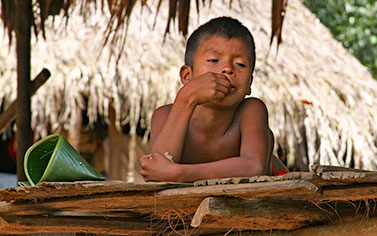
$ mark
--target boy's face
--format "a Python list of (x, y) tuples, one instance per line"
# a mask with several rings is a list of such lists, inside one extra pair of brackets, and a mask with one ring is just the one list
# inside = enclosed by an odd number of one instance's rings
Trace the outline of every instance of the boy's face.
[(245, 96), (251, 93), (252, 72), (251, 69), (252, 61), (251, 54), (248, 48), (242, 40), (235, 38), (228, 39), (221, 36), (214, 35), (208, 38), (203, 38), (198, 47), (194, 56), (194, 61), (191, 73), (191, 78), (195, 78), (208, 72), (211, 72), (225, 75), (229, 80), (232, 87), (228, 94), (224, 98), (220, 103), (224, 105), (238, 105), (243, 100)]

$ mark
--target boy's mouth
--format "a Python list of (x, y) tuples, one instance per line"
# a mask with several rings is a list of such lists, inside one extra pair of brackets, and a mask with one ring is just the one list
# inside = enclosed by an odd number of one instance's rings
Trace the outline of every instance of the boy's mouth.
[(231, 88), (229, 92), (232, 93), (236, 91), (237, 89), (235, 86), (231, 85)]

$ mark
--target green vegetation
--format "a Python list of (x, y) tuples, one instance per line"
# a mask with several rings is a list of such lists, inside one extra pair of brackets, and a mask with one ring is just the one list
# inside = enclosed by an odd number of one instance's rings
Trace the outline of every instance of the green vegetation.
[(377, 79), (377, 0), (301, 0), (312, 12), (316, 14), (322, 23), (328, 27), (336, 39), (342, 43), (349, 51), (361, 61), (361, 63), (368, 67), (375, 79)]

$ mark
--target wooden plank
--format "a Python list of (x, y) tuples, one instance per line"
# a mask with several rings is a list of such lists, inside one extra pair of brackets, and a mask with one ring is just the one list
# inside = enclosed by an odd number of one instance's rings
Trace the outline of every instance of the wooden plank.
[(203, 197), (220, 195), (233, 196), (243, 197), (250, 198), (270, 196), (283, 196), (302, 195), (313, 194), (320, 190), (317, 186), (308, 181), (304, 180), (283, 180), (285, 181), (271, 182), (249, 183), (242, 184), (226, 185), (200, 186), (196, 187), (190, 187), (174, 189), (170, 189), (162, 190), (157, 193), (157, 196), (182, 196), (186, 195), (199, 196), (203, 196)]
[(360, 220), (348, 222), (318, 226), (307, 227), (302, 229), (295, 230), (291, 232), (287, 232), (286, 234), (277, 234), (275, 235), (288, 236), (321, 236), (325, 235), (338, 236), (353, 236), (357, 235), (368, 236), (375, 236), (377, 227), (377, 217), (366, 217)]
[(87, 217), (89, 216), (81, 217), (61, 217), (37, 215), (35, 216), (4, 216), (0, 217), (0, 234), (16, 234), (39, 233), (93, 233), (100, 234), (123, 235), (147, 235), (156, 234), (163, 230), (160, 224), (155, 224), (147, 219), (133, 218), (121, 219), (117, 218), (95, 217)]
[(306, 184), (298, 185), (293, 185), (291, 181), (286, 182), (262, 183), (230, 185), (202, 186), (195, 191), (192, 187), (175, 189), (170, 189), (159, 191), (144, 191), (114, 192), (110, 194), (104, 194), (72, 197), (53, 199), (41, 201), (29, 202), (11, 202), (13, 203), (0, 202), (0, 215), (20, 215), (47, 214), (53, 212), (76, 211), (91, 211), (106, 212), (130, 210), (131, 209), (141, 213), (149, 213), (160, 215), (172, 209), (183, 209), (190, 213), (194, 213), (196, 209), (204, 198), (212, 196), (238, 197), (249, 198), (274, 197), (284, 196), (287, 199), (307, 201), (317, 204), (334, 201), (355, 201), (372, 199), (377, 199), (377, 186), (370, 185), (324, 188), (319, 192), (314, 188), (308, 188)]
[(278, 176), (261, 176), (245, 177), (241, 177), (225, 178), (217, 179), (203, 180), (194, 182), (194, 186), (201, 186), (225, 184), (230, 184), (249, 183), (270, 182), (280, 181), (287, 180), (310, 180), (308, 181), (314, 180), (319, 178), (315, 173), (309, 172), (290, 172), (286, 174)]
[(334, 187), (336, 186), (330, 187), (322, 188), (320, 192), (314, 195), (300, 196), (296, 199), (305, 199), (314, 202), (319, 203), (331, 201), (349, 201), (370, 200), (377, 199), (377, 186), (374, 184), (365, 184), (361, 185), (354, 185), (350, 186)]
[(364, 172), (344, 171), (340, 171), (336, 172), (330, 172), (322, 173), (320, 177), (324, 180), (337, 180), (340, 182), (364, 183), (368, 182), (369, 183), (373, 183), (377, 182), (377, 172)]
[(244, 230), (270, 230), (274, 229), (283, 230), (291, 230), (313, 225), (335, 224), (358, 220), (376, 216), (375, 205), (366, 201), (357, 203), (347, 202), (329, 202), (321, 204), (315, 204), (305, 201), (299, 201), (290, 199), (274, 198), (252, 199), (221, 198), (217, 197), (209, 197), (202, 201), (194, 216), (191, 224), (193, 227), (206, 228), (221, 228), (229, 230), (233, 228)]
[(283, 200), (275, 198), (273, 199), (244, 199), (226, 198), (210, 197), (203, 200), (196, 212), (191, 223), (192, 227), (211, 228), (232, 228), (254, 230), (283, 229), (285, 230), (292, 229), (296, 229), (314, 223), (319, 223), (328, 221), (327, 217), (319, 208), (308, 202), (302, 201)]
[(326, 186), (330, 186), (351, 185), (361, 183), (377, 183), (377, 171), (367, 171), (348, 168), (337, 167), (329, 168), (333, 166), (317, 166), (317, 169), (314, 170), (319, 173), (307, 172), (291, 172), (284, 175), (278, 176), (261, 176), (245, 177), (229, 178), (217, 179), (203, 180), (195, 182), (193, 186), (206, 186), (217, 185), (232, 184), (251, 183), (270, 182), (274, 182), (288, 180), (306, 180), (311, 182), (319, 187)]
[[(377, 217), (371, 217), (369, 218), (364, 218), (364, 219), (347, 222), (339, 222), (335, 224), (321, 225), (305, 227), (300, 229), (292, 230), (284, 231), (286, 230), (279, 230), (257, 231), (241, 231), (238, 229), (231, 229), (227, 231), (226, 235), (231, 236), (240, 236), (238, 235), (247, 236), (323, 236), (327, 235), (336, 236), (353, 236), (357, 235), (368, 236), (376, 236), (377, 221)], [(222, 236), (225, 234), (212, 234), (212, 236)]]
[(189, 222), (181, 221), (185, 219), (177, 218), (171, 218), (167, 220), (143, 218), (144, 219), (136, 218), (115, 218), (86, 216), (84, 217), (71, 217), (42, 216), (10, 216), (0, 217), (0, 235), (7, 235), (41, 233), (95, 233), (101, 235), (204, 235), (217, 233), (223, 235), (227, 232), (223, 229), (207, 229), (193, 228), (189, 226)]
[[(227, 233), (231, 228), (263, 230), (270, 227), (273, 221), (274, 227), (288, 224), (291, 228), (320, 223), (335, 223), (358, 219), (376, 214), (373, 210), (373, 206), (366, 202), (362, 205), (358, 205), (348, 202), (341, 202), (325, 203), (321, 205), (310, 204), (309, 202), (281, 198), (277, 197), (273, 198), (253, 199), (250, 200), (221, 197), (215, 197), (220, 200), (222, 204), (215, 204), (219, 210), (227, 209), (232, 214), (220, 214), (213, 210), (210, 213), (216, 217), (205, 215), (200, 221), (205, 223), (199, 226), (201, 234), (205, 232), (220, 232)], [(169, 229), (163, 228), (168, 224), (179, 232), (192, 232), (190, 227), (177, 226), (177, 222), (171, 223), (175, 220), (185, 222), (190, 216), (192, 211), (188, 211), (184, 204), (193, 204), (194, 201), (186, 201), (186, 199), (169, 199), (163, 204), (164, 212), (158, 216), (152, 213), (161, 211), (161, 202), (156, 203), (155, 210), (148, 205), (150, 216), (138, 213), (139, 209), (123, 207), (112, 208), (118, 205), (110, 205), (107, 209), (112, 209), (109, 215), (103, 211), (103, 202), (97, 201), (97, 203), (92, 202), (92, 212), (80, 212), (70, 206), (64, 209), (60, 206), (61, 202), (53, 201), (48, 205), (44, 202), (37, 204), (28, 203), (27, 206), (39, 205), (38, 209), (43, 209), (50, 208), (48, 213), (34, 215), (23, 215), (17, 212), (10, 212), (13, 214), (2, 214), (1, 216), (5, 221), (0, 222), (0, 233), (9, 233), (7, 230), (17, 226), (19, 230), (18, 233), (24, 233), (33, 232), (37, 229), (41, 232), (57, 232), (60, 227), (66, 226), (72, 224), (70, 220), (77, 219), (82, 222), (78, 225), (73, 225), (70, 230), (78, 232), (93, 232), (102, 233), (115, 228), (120, 230), (125, 226), (97, 223), (101, 221), (109, 220), (115, 224), (124, 224), (129, 219), (137, 219), (143, 222), (147, 219), (154, 219), (165, 231), (170, 233)], [(54, 219), (55, 224), (40, 226), (42, 216), (43, 220), (50, 219)], [(130, 235), (131, 233), (140, 234), (129, 229), (124, 231), (120, 231), (116, 234)], [(76, 199), (70, 199), (74, 202), (78, 201), (78, 205), (85, 204), (85, 202), (79, 201), (81, 197)], [(108, 199), (107, 204), (112, 204), (112, 200), (121, 202), (122, 198), (116, 199)], [(20, 221), (25, 224), (30, 228), (15, 225)], [(98, 224), (100, 228), (84, 228)], [(21, 204), (16, 204), (5, 203), (12, 206)], [(38, 219), (37, 221), (27, 220), (23, 219)], [(59, 208), (54, 208), (56, 202)], [(310, 220), (304, 222), (305, 217)], [(151, 198), (146, 200), (151, 203)], [(177, 205), (178, 201), (182, 203)], [(254, 221), (258, 223), (253, 224)]]
[(166, 197), (162, 198), (156, 197), (154, 192), (138, 193), (130, 192), (128, 193), (114, 193), (110, 194), (89, 196), (85, 197), (81, 196), (76, 197), (52, 199), (39, 202), (20, 202), (12, 203), (0, 202), (0, 216), (9, 215), (33, 215), (50, 214), (58, 212), (69, 212), (73, 211), (78, 212), (101, 212), (101, 214), (106, 215), (106, 212), (110, 212), (133, 211), (142, 214), (151, 214), (161, 216), (172, 210), (181, 209), (185, 211), (189, 214), (193, 214), (203, 198), (186, 198)]
[[(239, 196), (251, 198), (267, 196), (282, 196), (297, 195), (313, 193), (319, 189), (316, 186), (307, 181), (298, 180), (267, 183), (261, 183), (230, 185), (224, 185), (180, 188), (157, 191), (145, 191), (146, 185), (135, 185), (132, 187), (143, 188), (143, 191), (128, 191), (133, 188), (126, 188), (127, 190), (101, 194), (60, 198), (48, 199), (41, 201), (37, 199), (32, 204), (25, 202), (0, 203), (0, 215), (26, 215), (49, 214), (55, 212), (73, 211), (104, 212), (133, 210), (140, 213), (144, 213), (156, 215), (163, 215), (168, 211), (176, 209), (182, 209), (189, 214), (193, 214), (203, 199), (209, 196), (231, 196), (235, 197)], [(73, 187), (73, 184), (69, 185), (64, 184), (59, 191), (67, 191), (68, 186)], [(50, 195), (54, 195), (57, 185), (53, 185), (54, 187)], [(166, 184), (160, 184), (161, 187), (166, 187)], [(96, 183), (99, 187), (101, 183)], [(30, 188), (28, 188), (34, 190), (38, 188)]]
[(311, 168), (312, 172), (318, 175), (321, 175), (322, 173), (331, 172), (340, 172), (344, 171), (347, 172), (372, 172), (377, 173), (376, 171), (372, 171), (359, 169), (344, 167), (339, 166), (321, 165), (312, 165)]
[(79, 181), (75, 182), (42, 182), (36, 186), (28, 187), (19, 187), (0, 190), (0, 201), (23, 201), (27, 200), (36, 201), (41, 201), (47, 199), (62, 197), (85, 196), (89, 196), (99, 194), (107, 194), (121, 192), (152, 192), (165, 189), (190, 186), (194, 185), (187, 183), (162, 183), (139, 184), (129, 183), (122, 181)]
[(42, 183), (35, 187), (24, 187), (12, 188), (0, 190), (0, 200), (5, 201), (22, 201), (26, 200), (39, 201), (58, 197), (85, 196), (118, 192), (141, 191), (157, 191), (167, 189), (171, 189), (167, 191), (160, 191), (158, 194), (162, 196), (191, 194), (205, 197), (211, 194), (244, 195), (265, 193), (266, 195), (275, 194), (290, 194), (292, 195), (297, 194), (301, 195), (312, 194), (318, 191), (318, 187), (325, 189), (328, 186), (349, 185), (370, 183), (377, 184), (377, 176), (376, 172), (351, 172), (341, 171), (339, 172), (330, 172), (322, 173), (322, 178), (320, 178), (313, 173), (305, 172), (294, 172), (281, 176), (258, 176), (247, 178), (231, 178), (200, 181), (193, 184), (183, 183), (159, 183), (137, 184), (128, 183), (120, 181), (112, 181), (96, 182), (92, 181), (80, 182), (72, 182)]

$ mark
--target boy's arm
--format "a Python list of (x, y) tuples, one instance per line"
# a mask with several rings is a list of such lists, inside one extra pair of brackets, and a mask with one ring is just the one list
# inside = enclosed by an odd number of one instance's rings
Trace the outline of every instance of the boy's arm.
[(156, 110), (152, 117), (151, 131), (150, 148), (149, 153), (155, 153), (157, 152), (162, 153), (169, 152), (174, 158), (174, 162), (179, 162), (181, 155), (188, 126), (193, 112), (196, 106), (216, 99), (222, 99), (228, 92), (230, 88), (230, 82), (224, 75), (212, 73), (206, 73), (196, 78), (188, 80), (185, 84), (179, 91), (173, 105), (163, 107)]
[(149, 147), (149, 153), (154, 153), (158, 152), (162, 153), (169, 152), (174, 158), (174, 162), (179, 162), (183, 146), (188, 124), (190, 120), (193, 111), (196, 105), (187, 99), (179, 97), (183, 95), (178, 94), (174, 103), (174, 104), (161, 107), (157, 109), (154, 113), (152, 117), (151, 128), (151, 137)]
[(246, 177), (266, 174), (267, 163), (267, 159), (269, 151), (269, 139), (268, 116), (266, 107), (259, 99), (248, 99), (242, 104), (240, 118), (241, 144), (240, 157), (233, 157), (213, 162), (197, 164), (177, 164), (169, 162), (161, 153), (156, 153), (140, 157), (139, 160), (141, 168), (141, 173), (144, 177), (146, 181), (164, 181), (187, 182), (193, 182), (198, 180), (218, 178), (235, 177)]

